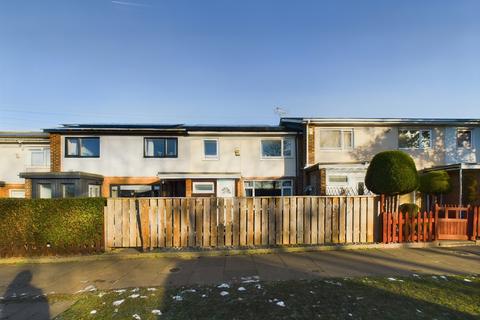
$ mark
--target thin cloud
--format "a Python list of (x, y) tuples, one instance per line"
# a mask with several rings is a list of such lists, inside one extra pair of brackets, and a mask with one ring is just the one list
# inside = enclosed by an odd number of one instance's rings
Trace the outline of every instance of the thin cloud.
[(111, 0), (111, 3), (119, 5), (131, 6), (140, 7), (150, 7), (149, 5), (140, 3), (130, 2), (125, 1)]

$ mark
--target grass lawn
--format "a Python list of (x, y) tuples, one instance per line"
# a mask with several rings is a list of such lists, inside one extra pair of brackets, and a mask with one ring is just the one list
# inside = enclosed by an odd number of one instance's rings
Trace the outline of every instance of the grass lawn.
[[(124, 291), (98, 291), (81, 294), (78, 301), (68, 310), (55, 319), (480, 319), (480, 279), (477, 275), (467, 277), (413, 275), (409, 277), (393, 278), (380, 278), (376, 277), (343, 279), (326, 279), (276, 282), (265, 283), (254, 278), (246, 278), (237, 283), (220, 286), (198, 286), (174, 288), (131, 288)], [(155, 315), (152, 310), (160, 310), (162, 315)]]

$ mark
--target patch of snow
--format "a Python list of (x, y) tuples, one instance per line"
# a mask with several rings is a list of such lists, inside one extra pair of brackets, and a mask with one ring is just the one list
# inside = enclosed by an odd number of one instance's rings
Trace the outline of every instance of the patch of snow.
[(221, 291), (220, 294), (222, 296), (230, 295), (229, 294), (229, 292), (225, 291)]
[(217, 286), (217, 288), (230, 288), (230, 286), (226, 283), (222, 283), (221, 285)]
[(348, 313), (348, 316), (352, 317), (354, 315), (352, 313)]
[(196, 291), (196, 289), (187, 289), (182, 292), (184, 292), (195, 293)]
[(465, 278), (464, 281), (467, 282), (472, 282), (472, 280)]
[(259, 284), (257, 284), (256, 287), (258, 289), (262, 289), (262, 286)]
[(201, 296), (202, 298), (206, 298), (208, 296), (206, 294), (202, 294)]
[(113, 306), (118, 306), (122, 304), (125, 300), (123, 299), (119, 300), (113, 302)]
[(101, 292), (98, 294), (98, 298), (99, 296), (100, 298), (104, 296), (105, 294), (105, 292)]
[(328, 280), (324, 280), (325, 283), (339, 286), (341, 286), (343, 285), (339, 282), (332, 281)]
[(241, 277), (242, 283), (254, 283), (259, 282), (260, 277), (257, 275), (253, 275), (255, 276), (249, 276)]
[(397, 281), (397, 279), (392, 277), (386, 278), (390, 281)]
[(142, 299), (145, 299), (149, 297), (143, 295), (139, 297)]
[(178, 301), (183, 301), (183, 297), (179, 295), (174, 296), (173, 297), (172, 296), (173, 300)]
[(449, 280), (448, 279), (446, 276), (442, 275), (439, 277), (445, 280)]
[(133, 317), (133, 318), (137, 320), (141, 320), (141, 317), (137, 314), (135, 314), (131, 316)]
[(132, 292), (138, 292), (139, 290), (139, 288), (135, 288), (130, 291)]
[(116, 314), (118, 312), (118, 308), (115, 308), (114, 311)]
[(147, 288), (147, 291), (157, 291), (157, 289), (155, 288)]
[(411, 275), (414, 277), (420, 278), (420, 276), (419, 275), (414, 273), (414, 274)]
[(134, 299), (139, 297), (141, 295), (139, 294), (133, 294), (129, 296), (129, 298), (133, 298)]
[(162, 312), (160, 310), (156, 309), (153, 309), (151, 313), (155, 315), (162, 315)]
[(118, 293), (122, 293), (126, 292), (126, 289), (117, 289), (119, 290), (114, 290), (114, 292)]
[(360, 300), (364, 299), (364, 297), (356, 297), (356, 300)]
[(282, 301), (278, 301), (276, 304), (277, 306), (284, 307), (286, 306), (284, 302)]
[(76, 293), (91, 292), (95, 291), (98, 289), (93, 285), (89, 285), (87, 286), (83, 289), (77, 291)]
[(97, 310), (92, 310), (91, 309), (90, 314), (92, 314), (92, 315), (97, 313)]
[(238, 290), (239, 291), (245, 291), (247, 290), (243, 287), (239, 287)]
[(437, 279), (437, 276), (432, 276), (433, 279)]
[(418, 309), (415, 310), (419, 313), (422, 313), (422, 311)]

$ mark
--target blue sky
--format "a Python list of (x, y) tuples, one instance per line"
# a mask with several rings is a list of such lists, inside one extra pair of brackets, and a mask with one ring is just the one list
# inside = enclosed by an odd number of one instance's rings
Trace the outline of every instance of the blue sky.
[(0, 130), (46, 128), (62, 123), (110, 123), (277, 124), (278, 118), (272, 110), (279, 105), (287, 110), (289, 116), (350, 117), (480, 117), (480, 1), (427, 1), (343, 0), (337, 1), (237, 0), (202, 1), (166, 0), (31, 0), (0, 0)]

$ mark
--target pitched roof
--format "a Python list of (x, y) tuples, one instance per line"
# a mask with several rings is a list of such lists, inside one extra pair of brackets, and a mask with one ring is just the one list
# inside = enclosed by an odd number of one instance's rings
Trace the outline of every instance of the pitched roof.
[(340, 118), (317, 117), (285, 117), (280, 119), (280, 125), (284, 125), (288, 126), (294, 124), (313, 123), (317, 124), (334, 125), (348, 124), (365, 125), (377, 124), (378, 125), (480, 125), (480, 119), (468, 118), (346, 118), (338, 117)]

